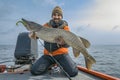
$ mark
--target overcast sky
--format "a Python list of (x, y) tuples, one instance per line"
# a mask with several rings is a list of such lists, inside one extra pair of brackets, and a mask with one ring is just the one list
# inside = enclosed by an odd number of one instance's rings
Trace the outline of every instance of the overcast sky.
[(16, 44), (17, 37), (19, 33), (28, 31), (21, 25), (17, 26), (16, 27), (16, 22), (23, 18), (33, 21), (34, 21), (40, 24), (43, 24), (47, 22), (51, 19), (51, 13), (54, 7), (58, 5), (59, 6), (63, 9), (63, 19), (67, 21), (72, 32), (87, 39), (92, 43), (90, 44), (120, 44), (120, 0), (0, 0), (0, 44)]

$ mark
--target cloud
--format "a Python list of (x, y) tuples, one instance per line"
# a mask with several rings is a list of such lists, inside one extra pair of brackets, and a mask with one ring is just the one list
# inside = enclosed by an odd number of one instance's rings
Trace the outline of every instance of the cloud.
[(72, 33), (73, 32), (77, 35), (82, 37), (85, 38), (90, 41), (91, 45), (98, 44), (107, 44), (105, 45), (110, 44), (120, 44), (120, 36), (119, 38), (120, 33), (118, 32), (117, 34), (116, 30), (110, 31), (104, 31), (98, 30), (90, 26), (88, 27), (87, 25), (83, 25), (85, 26), (76, 27), (72, 29)]
[(18, 16), (20, 17), (20, 14), (18, 10), (17, 11), (17, 6), (16, 6), (13, 4), (11, 4), (7, 2), (4, 0), (5, 1), (0, 1), (0, 36), (1, 40), (0, 38), (0, 44), (15, 44), (17, 35), (21, 32), (25, 30), (22, 29), (22, 27), (16, 27), (15, 23), (16, 23)]
[(111, 29), (114, 30), (119, 30), (120, 32), (120, 26), (118, 25), (115, 26)]
[(51, 6), (49, 5), (56, 6), (56, 5), (63, 6), (64, 4), (64, 2), (59, 2), (55, 0), (32, 0), (34, 4), (38, 5), (41, 4), (43, 6), (49, 6), (47, 5)]
[(53, 5), (54, 6), (59, 4), (55, 1), (57, 0), (45, 0), (43, 1), (47, 4)]
[[(0, 44), (3, 43), (15, 43), (17, 35), (21, 32), (26, 31), (26, 29), (21, 25), (18, 27), (16, 27), (15, 23), (22, 18), (23, 18), (34, 21), (41, 24), (49, 20), (50, 17), (51, 19), (51, 10), (52, 10), (54, 6), (58, 5), (62, 7), (63, 7), (64, 13), (65, 14), (64, 17), (65, 19), (68, 23), (72, 32), (76, 33), (76, 34), (86, 38), (92, 42), (90, 43), (102, 43), (100, 44), (107, 43), (119, 43), (120, 45), (120, 38), (118, 37), (120, 34), (120, 13), (119, 9), (120, 5), (120, 1), (118, 0), (91, 0), (95, 2), (88, 3), (84, 2), (85, 4), (86, 5), (82, 4), (82, 8), (80, 4), (76, 4), (73, 8), (72, 5), (71, 7), (72, 3), (68, 1), (48, 0), (30, 0), (29, 4), (26, 4), (28, 0), (22, 1), (17, 2), (19, 1), (10, 0), (10, 1), (5, 0), (1, 0), (0, 3), (0, 37), (2, 37), (2, 39), (0, 39)], [(76, 1), (74, 2), (78, 2), (80, 1)], [(113, 36), (114, 38), (110, 37)], [(5, 2), (7, 1), (7, 3)], [(11, 4), (12, 3), (14, 4)]]
[(2, 20), (8, 18), (12, 13), (12, 6), (4, 5), (5, 4), (0, 4), (0, 23), (1, 21)]
[[(84, 24), (89, 24), (93, 27), (99, 30), (109, 31), (114, 27), (112, 26), (119, 25), (120, 25), (120, 9), (119, 11), (120, 5), (120, 0), (93, 0), (95, 1), (95, 5), (93, 5), (87, 9), (83, 10), (83, 13), (81, 10), (79, 11), (77, 16), (78, 16), (76, 24), (78, 24), (78, 23), (83, 25)], [(81, 19), (82, 15), (87, 16)]]

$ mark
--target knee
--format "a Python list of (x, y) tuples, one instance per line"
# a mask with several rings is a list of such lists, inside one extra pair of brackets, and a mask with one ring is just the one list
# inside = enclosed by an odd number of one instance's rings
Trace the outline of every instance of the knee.
[(30, 71), (33, 76), (34, 75), (38, 75), (37, 71), (36, 70), (32, 65), (30, 68)]
[(45, 68), (40, 69), (38, 65), (38, 67), (34, 66), (31, 66), (30, 71), (32, 75), (40, 75), (44, 73), (45, 72)]
[(38, 75), (37, 72), (33, 71), (35, 70), (30, 70), (31, 74), (34, 75)]
[(70, 78), (71, 77), (75, 77), (78, 73), (78, 69), (73, 70), (71, 73), (69, 73)]

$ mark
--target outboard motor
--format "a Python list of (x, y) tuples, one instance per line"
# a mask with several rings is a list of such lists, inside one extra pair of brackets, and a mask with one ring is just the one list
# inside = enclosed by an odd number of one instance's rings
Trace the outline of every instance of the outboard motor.
[(23, 32), (19, 34), (17, 40), (16, 46), (15, 50), (14, 55), (16, 59), (15, 64), (30, 64), (37, 58), (38, 54), (38, 47), (37, 40), (36, 40), (29, 38), (28, 33), (29, 32)]

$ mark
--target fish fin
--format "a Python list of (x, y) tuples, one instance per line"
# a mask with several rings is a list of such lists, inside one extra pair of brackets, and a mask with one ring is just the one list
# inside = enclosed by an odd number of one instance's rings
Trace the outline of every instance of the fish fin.
[(65, 44), (65, 42), (62, 36), (59, 36), (55, 38), (55, 42), (58, 44), (63, 45)]
[(90, 43), (87, 39), (80, 37), (79, 37), (86, 48), (89, 48), (91, 44)]
[(92, 64), (96, 63), (96, 61), (90, 54), (88, 57), (85, 57), (85, 60), (86, 67), (89, 71), (92, 67)]
[(74, 57), (78, 57), (80, 55), (80, 51), (74, 48), (73, 47), (73, 51)]

